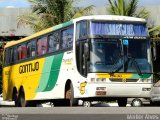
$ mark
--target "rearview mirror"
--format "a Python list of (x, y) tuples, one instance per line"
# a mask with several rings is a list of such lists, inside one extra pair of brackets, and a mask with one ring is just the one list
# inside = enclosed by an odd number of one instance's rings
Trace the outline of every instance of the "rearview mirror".
[(89, 58), (89, 46), (87, 42), (85, 43), (84, 44), (84, 54), (87, 59)]
[(155, 61), (157, 58), (157, 53), (156, 42), (153, 42), (153, 51), (152, 55), (153, 53), (153, 58), (151, 58)]

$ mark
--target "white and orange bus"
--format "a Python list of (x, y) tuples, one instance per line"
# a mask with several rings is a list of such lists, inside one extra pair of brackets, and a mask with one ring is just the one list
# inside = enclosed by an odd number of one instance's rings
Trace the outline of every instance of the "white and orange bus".
[(3, 78), (3, 96), (4, 100), (15, 101), (16, 106), (34, 105), (39, 102), (50, 101), (54, 103), (54, 105), (66, 105), (70, 106), (77, 105), (79, 100), (83, 100), (84, 106), (90, 106), (90, 101), (98, 101), (117, 100), (120, 107), (121, 106), (126, 106), (127, 102), (127, 98), (134, 97), (150, 98), (150, 94), (152, 86), (152, 81), (153, 77), (151, 57), (151, 50), (150, 42), (145, 19), (121, 16), (99, 15), (95, 15), (93, 16), (89, 16), (81, 17), (34, 34), (21, 40), (9, 42), (5, 47), (4, 55)]

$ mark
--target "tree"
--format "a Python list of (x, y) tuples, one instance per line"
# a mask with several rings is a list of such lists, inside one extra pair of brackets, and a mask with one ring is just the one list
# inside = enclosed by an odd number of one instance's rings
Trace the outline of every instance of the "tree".
[(158, 26), (156, 26), (149, 29), (149, 32), (152, 37), (156, 36), (160, 34), (160, 25)]
[(83, 7), (81, 8), (75, 7), (74, 8), (73, 3), (77, 2), (77, 0), (28, 0), (32, 5), (32, 11), (26, 13), (18, 17), (18, 26), (23, 25), (29, 25), (33, 28), (35, 32), (42, 30), (55, 25), (68, 21), (73, 18), (79, 17), (85, 15), (91, 14), (91, 10), (95, 7), (93, 5), (83, 8)]
[[(144, 8), (138, 8), (138, 0), (113, 0), (115, 1), (108, 0), (109, 2), (109, 7), (107, 7), (108, 12), (111, 14), (116, 15), (131, 16), (143, 18), (148, 19), (150, 13)], [(154, 26), (156, 27), (149, 28), (149, 34), (152, 36), (159, 34), (160, 28), (160, 26)]]
[(129, 1), (125, 0), (108, 0), (109, 2), (109, 7), (107, 7), (107, 11), (111, 14), (115, 15), (128, 16), (133, 16), (143, 18), (148, 18), (149, 16), (149, 12), (145, 10), (145, 8), (138, 9), (138, 0), (127, 0)]
[(3, 65), (2, 66), (3, 62), (3, 52), (4, 46), (4, 42), (0, 41), (0, 95), (2, 92), (2, 67)]

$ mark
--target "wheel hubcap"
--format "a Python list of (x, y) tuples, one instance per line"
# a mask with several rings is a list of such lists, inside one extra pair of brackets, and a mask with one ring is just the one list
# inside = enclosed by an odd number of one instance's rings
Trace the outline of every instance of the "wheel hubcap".
[(84, 101), (83, 106), (86, 107), (90, 107), (91, 105), (92, 104), (88, 101)]
[(133, 106), (141, 106), (141, 102), (139, 100), (135, 100), (133, 104)]

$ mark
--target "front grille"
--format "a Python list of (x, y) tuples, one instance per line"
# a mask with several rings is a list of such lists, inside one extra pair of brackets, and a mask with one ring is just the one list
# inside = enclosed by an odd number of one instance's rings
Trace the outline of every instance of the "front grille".
[(126, 79), (127, 82), (136, 82), (140, 79)]
[(109, 78), (110, 81), (115, 82), (136, 82), (140, 79), (128, 79), (116, 78)]
[(122, 79), (120, 78), (109, 78), (110, 81), (115, 82), (122, 82)]

